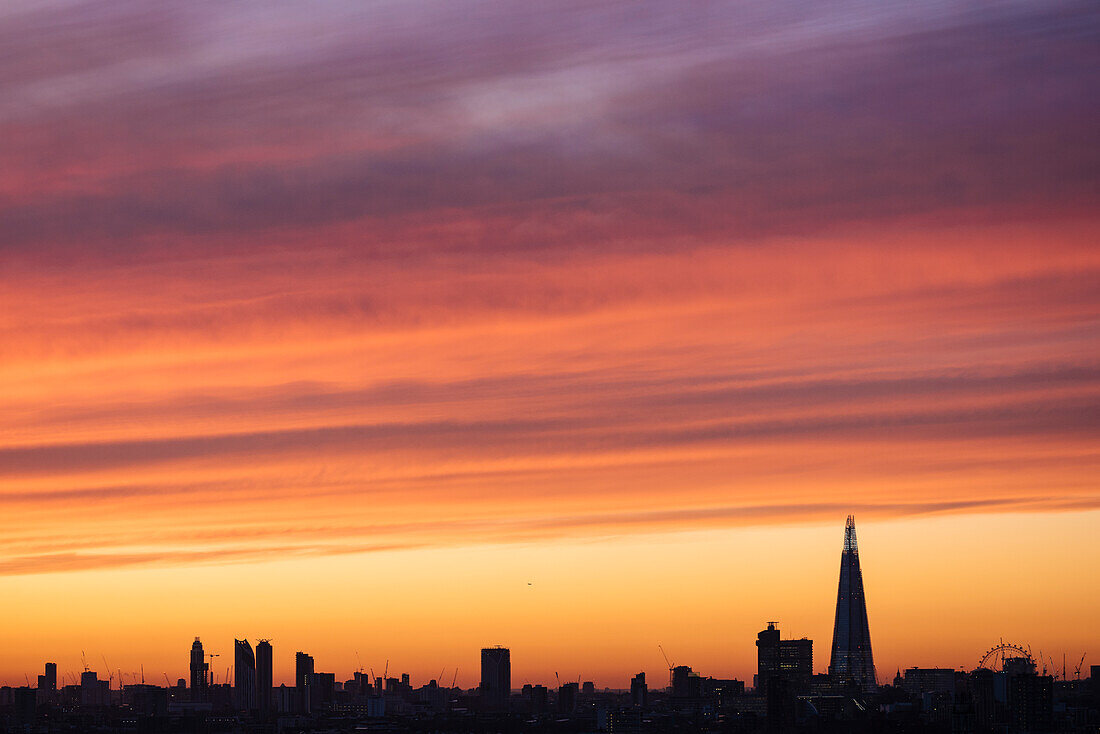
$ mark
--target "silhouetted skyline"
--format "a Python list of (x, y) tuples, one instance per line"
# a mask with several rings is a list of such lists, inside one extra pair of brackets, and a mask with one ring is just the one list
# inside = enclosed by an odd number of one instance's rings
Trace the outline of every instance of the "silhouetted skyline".
[[(239, 673), (321, 712), (386, 678), (387, 660), (417, 685), (395, 678), (400, 705), (454, 713), (439, 677), (467, 692), (481, 684), (481, 649), (508, 647), (512, 685), (530, 684), (529, 706), (587, 716), (586, 682), (634, 692), (665, 712), (672, 697), (724, 712), (756, 675), (772, 681), (771, 723), (786, 726), (831, 667), (865, 689), (906, 671), (964, 670), (1001, 638), (1030, 649), (1038, 672), (1100, 646), (1100, 447), (1100, 94), (1100, 5), (1094, 0), (764, 2), (339, 0), (305, 3), (115, 0), (4, 0), (0, 12), (0, 504), (1, 682), (15, 692), (55, 673), (62, 688), (92, 670), (85, 705), (136, 681), (186, 681), (180, 695), (208, 701)], [(836, 568), (840, 519), (858, 516), (861, 549)], [(969, 678), (949, 695), (987, 690)]]

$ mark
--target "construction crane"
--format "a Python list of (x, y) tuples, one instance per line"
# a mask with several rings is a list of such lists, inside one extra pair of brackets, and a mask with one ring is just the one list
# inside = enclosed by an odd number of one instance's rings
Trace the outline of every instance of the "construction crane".
[(659, 644), (658, 647), (663, 656), (669, 671), (669, 688), (671, 689), (673, 686), (673, 675), (674, 665), (669, 659), (666, 652), (663, 649), (662, 645)]
[(454, 689), (456, 680), (457, 680), (458, 667), (456, 666), (452, 680), (451, 689)]
[(168, 688), (172, 688), (171, 683), (169, 678), (166, 673), (167, 672), (163, 672), (164, 677), (166, 681), (166, 687)]
[(1086, 653), (1083, 653), (1080, 660), (1075, 669), (1075, 679), (1079, 682), (1082, 667), (1085, 659)]
[(363, 671), (363, 667), (362, 665), (360, 656), (357, 650), (356, 649), (356, 654), (358, 666), (356, 673), (357, 672), (361, 674)]
[(82, 649), (81, 654), (81, 659), (83, 667), (84, 672), (88, 672), (89, 670), (88, 666), (87, 665), (85, 655), (85, 653)]
[[(106, 660), (105, 655), (101, 655), (101, 659), (103, 660), (107, 675), (108, 675), (108, 688), (109, 690), (114, 679), (114, 674), (113, 674), (107, 661)], [(120, 688), (121, 686), (121, 680), (120, 682)]]
[(386, 662), (384, 670), (383, 679), (384, 679), (388, 676), (388, 671), (389, 659), (387, 659)]
[(445, 670), (445, 666), (441, 670), (439, 675), (437, 679), (437, 685), (441, 686), (442, 684), (443, 677)]

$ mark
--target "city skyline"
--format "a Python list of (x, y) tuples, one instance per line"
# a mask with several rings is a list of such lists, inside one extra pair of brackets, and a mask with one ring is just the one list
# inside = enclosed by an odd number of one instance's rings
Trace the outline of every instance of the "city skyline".
[[(265, 670), (273, 686), (287, 685), (293, 687), (302, 685), (306, 675), (318, 670), (316, 658), (299, 647), (293, 651), (281, 649), (272, 657), (272, 640), (265, 638), (253, 638), (257, 644), (255, 654), (247, 636), (239, 639), (234, 636), (227, 658), (218, 663), (215, 658), (227, 656), (218, 643), (199, 635), (194, 638), (190, 656), (190, 671), (185, 675), (174, 676), (168, 669), (159, 674), (174, 684), (177, 679), (189, 680), (188, 689), (196, 692), (202, 686), (202, 692), (193, 694), (200, 700), (206, 700), (205, 686), (212, 684), (224, 685), (232, 681), (235, 690), (240, 685), (254, 690), (262, 672), (260, 649), (264, 647), (270, 667)], [(834, 596), (832, 635), (828, 638), (818, 638), (818, 655), (810, 654), (812, 673), (855, 682), (858, 687), (870, 690), (877, 684), (885, 683), (890, 676), (883, 671), (876, 671), (874, 662), (867, 663), (875, 677), (866, 681), (859, 672), (848, 672), (849, 664), (837, 665), (839, 651), (846, 651), (849, 644), (858, 644), (859, 635), (866, 635), (868, 615), (864, 602), (864, 592), (858, 556), (854, 515), (849, 515), (845, 524), (840, 556), (839, 593)], [(321, 667), (335, 673), (337, 680), (350, 679), (355, 671), (371, 672), (382, 678), (390, 668), (391, 658), (386, 656), (384, 667), (368, 657), (364, 666), (363, 649), (357, 648), (351, 652), (356, 664), (354, 668), (346, 670), (323, 659)], [(706, 670), (707, 656), (697, 661), (678, 659), (679, 663), (718, 677), (737, 678), (755, 686), (754, 675), (760, 654), (760, 641), (752, 654), (752, 664), (748, 670), (721, 667), (717, 670)], [(912, 661), (898, 661), (893, 669), (900, 670), (912, 667), (944, 667), (968, 671), (977, 666), (977, 662), (987, 651), (987, 646), (974, 651), (974, 660), (951, 665), (922, 656)], [(103, 673), (110, 684), (117, 689), (122, 682), (137, 683), (139, 673), (155, 685), (153, 670), (144, 673), (144, 663), (136, 669), (112, 669)], [(460, 683), (474, 683), (458, 687), (477, 688), (482, 675), (477, 666), (466, 659), (465, 672), (459, 682), (460, 663), (449, 670), (453, 680)], [(1034, 653), (1039, 666), (1046, 672), (1049, 661), (1050, 674), (1057, 676), (1054, 655), (1075, 657), (1076, 651), (1049, 651), (1049, 656), (1037, 648)], [(603, 685), (596, 675), (577, 674), (586, 680), (594, 680), (603, 687), (619, 690), (629, 690), (629, 679), (638, 673), (637, 669)], [(511, 679), (510, 645), (494, 645), (481, 649), (481, 667), (486, 666), (486, 656), (501, 648), (506, 656), (503, 665), (505, 679)], [(768, 635), (772, 629), (778, 642), (781, 629), (791, 639), (797, 637), (806, 642), (806, 635), (787, 629), (779, 618), (767, 622)], [(534, 679), (529, 668), (521, 668), (521, 681), (549, 686), (559, 681), (557, 671), (552, 679)], [(847, 626), (849, 615), (854, 615), (863, 630), (856, 635), (841, 630), (842, 619)], [(68, 670), (63, 666), (59, 668), (62, 682), (79, 680), (80, 669)], [(421, 683), (440, 679), (440, 675), (420, 680), (420, 676), (400, 667), (399, 659), (393, 659), (395, 670), (418, 679)], [(87, 665), (89, 658), (94, 664), (96, 657), (88, 658), (85, 650), (80, 650), (81, 669), (100, 672), (95, 665)], [(658, 671), (643, 665), (639, 669), (653, 680), (660, 680)], [(663, 646), (659, 644), (651, 658), (664, 656)], [(334, 658), (346, 661), (349, 651), (345, 650)], [(751, 650), (746, 639), (739, 642), (747, 650)], [(563, 657), (568, 657), (568, 646), (562, 646)], [(0, 684), (16, 685), (17, 681), (7, 682), (0, 679)], [(242, 661), (247, 665), (238, 672), (238, 666)], [(118, 650), (109, 650), (114, 659)], [(622, 677), (626, 677), (626, 685), (621, 684)], [(107, 658), (105, 653), (101, 658), (106, 664)], [(58, 665), (52, 658), (48, 664)], [(855, 603), (850, 595), (855, 591)], [(443, 676), (441, 687), (447, 679)], [(1031, 645), (1023, 641), (1030, 650)]]
[(293, 682), (303, 650), (321, 673), (392, 664), (421, 682), (456, 668), (458, 685), (476, 686), (481, 648), (508, 646), (512, 681), (596, 680), (624, 690), (640, 671), (655, 689), (671, 660), (723, 681), (752, 679), (759, 633), (773, 620), (786, 636), (814, 640), (814, 673), (827, 671), (837, 624), (839, 528), (847, 515), (859, 517), (860, 568), (879, 682), (901, 668), (967, 667), (1002, 637), (1059, 659), (1100, 648), (1100, 150), (1100, 5), (1094, 0), (751, 2), (443, 0), (233, 0), (7, 0), (0, 4), (0, 506), (1, 682), (18, 688), (54, 661), (60, 677), (95, 666), (191, 680), (187, 647), (199, 635), (213, 673), (269, 674), (256, 642), (270, 640), (272, 681)]

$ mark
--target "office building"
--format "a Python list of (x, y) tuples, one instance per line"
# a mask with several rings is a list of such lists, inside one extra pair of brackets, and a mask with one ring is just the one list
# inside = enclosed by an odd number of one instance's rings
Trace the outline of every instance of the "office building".
[(758, 633), (756, 644), (758, 651), (758, 669), (753, 686), (761, 693), (767, 690), (768, 680), (778, 676), (787, 680), (798, 694), (808, 694), (813, 673), (813, 642), (807, 638), (783, 640), (780, 636), (780, 631), (774, 622), (768, 622), (766, 629)]
[(510, 663), (510, 649), (499, 646), (481, 649), (481, 680), (479, 692), (482, 704), (486, 708), (492, 710), (503, 710), (507, 709), (511, 688)]
[(256, 662), (253, 650), (247, 639), (241, 640), (234, 639), (234, 707), (239, 711), (249, 712), (256, 709), (256, 695), (257, 679)]
[(648, 687), (645, 678), (645, 672), (640, 672), (632, 678), (630, 690), (631, 694), (631, 704), (635, 707), (644, 707), (647, 705), (648, 693)]
[(309, 696), (308, 687), (309, 677), (315, 672), (314, 665), (314, 657), (298, 650), (295, 656), (295, 684), (298, 702), (299, 710), (303, 712), (309, 712)]
[(260, 639), (255, 649), (256, 659), (256, 709), (265, 715), (273, 711), (273, 700), (272, 696), (273, 686), (273, 654), (272, 647), (269, 641), (265, 639)]

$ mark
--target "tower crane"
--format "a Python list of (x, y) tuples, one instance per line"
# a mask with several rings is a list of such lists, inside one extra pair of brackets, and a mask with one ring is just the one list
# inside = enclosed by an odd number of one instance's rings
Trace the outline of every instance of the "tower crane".
[(205, 656), (211, 660), (207, 665), (209, 679), (207, 682), (208, 687), (214, 685), (214, 679), (213, 662), (212, 658), (220, 656), (220, 654), (214, 653), (206, 653)]
[(1083, 653), (1080, 660), (1075, 669), (1075, 679), (1079, 682), (1082, 667), (1085, 659), (1086, 653)]
[(458, 667), (456, 666), (452, 680), (451, 689), (455, 688), (455, 683), (457, 679)]
[[(114, 675), (111, 671), (109, 664), (106, 660), (105, 655), (101, 655), (102, 660), (103, 660), (108, 678), (109, 690), (114, 679)], [(121, 679), (120, 681), (120, 688), (121, 686)]]
[(669, 688), (671, 689), (673, 686), (673, 675), (674, 665), (669, 659), (666, 652), (664, 651), (662, 646), (659, 643), (658, 647), (663, 656), (669, 671)]

